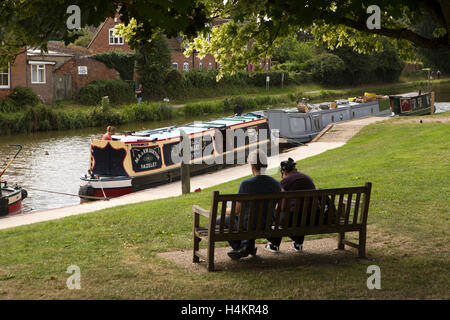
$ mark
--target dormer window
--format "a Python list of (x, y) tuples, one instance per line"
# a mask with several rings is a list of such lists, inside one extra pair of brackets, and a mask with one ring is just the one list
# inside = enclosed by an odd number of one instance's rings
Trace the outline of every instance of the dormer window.
[(116, 36), (114, 33), (114, 28), (110, 28), (112, 29), (109, 29), (109, 44), (112, 45), (123, 45), (124, 43), (123, 37), (119, 36)]

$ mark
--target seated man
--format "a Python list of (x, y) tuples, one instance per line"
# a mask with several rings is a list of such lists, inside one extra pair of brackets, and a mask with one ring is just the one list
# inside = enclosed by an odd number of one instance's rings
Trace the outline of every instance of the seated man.
[[(295, 168), (296, 164), (292, 158), (290, 158), (286, 161), (281, 162), (280, 167), (281, 174), (283, 178), (280, 183), (283, 191), (291, 191), (312, 190), (316, 188), (314, 184), (312, 179), (307, 175), (300, 172)], [(265, 250), (272, 252), (279, 252), (279, 247), (281, 243), (282, 238), (271, 238), (265, 248)], [(302, 252), (302, 247), (304, 239), (304, 236), (295, 236), (290, 238), (295, 242), (291, 245), (293, 249), (298, 252)], [(288, 223), (291, 227), (295, 208), (295, 201), (291, 201), (291, 207), (287, 209), (287, 205), (284, 200), (282, 204), (282, 211), (290, 210), (290, 220)], [(301, 219), (298, 219), (300, 224)]]
[[(251, 165), (251, 169), (253, 176), (241, 182), (238, 192), (240, 194), (250, 194), (273, 193), (281, 192), (281, 187), (279, 182), (270, 176), (265, 175), (265, 171), (267, 167), (267, 156), (262, 152), (255, 151), (250, 153), (247, 160)], [(256, 255), (255, 239), (228, 241), (233, 250), (227, 253), (231, 259), (235, 260), (252, 255)], [(243, 228), (256, 227), (256, 222), (250, 223), (249, 225), (249, 204), (237, 202), (236, 207), (236, 214), (234, 223), (234, 227), (238, 225), (239, 215), (243, 214)], [(228, 208), (225, 224), (227, 228), (230, 224), (230, 211)], [(216, 224), (220, 224), (220, 217), (216, 220)], [(253, 212), (259, 212), (256, 205)], [(262, 225), (265, 225), (265, 217), (262, 222)], [(271, 210), (264, 210), (265, 213)]]

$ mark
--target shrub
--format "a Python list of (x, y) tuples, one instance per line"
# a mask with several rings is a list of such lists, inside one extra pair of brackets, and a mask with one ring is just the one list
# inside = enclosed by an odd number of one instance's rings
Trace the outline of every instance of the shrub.
[(88, 105), (98, 105), (101, 101), (102, 97), (107, 96), (109, 97), (109, 101), (113, 104), (120, 104), (128, 102), (132, 102), (134, 99), (134, 92), (130, 84), (122, 80), (96, 80), (81, 89), (78, 96), (79, 101), (83, 104)]
[(342, 82), (343, 74), (345, 70), (345, 65), (343, 60), (337, 56), (329, 53), (326, 53), (319, 55), (312, 59), (311, 64), (312, 68), (311, 69), (313, 79), (321, 84), (325, 84), (329, 85), (338, 84)]
[(0, 112), (15, 112), (22, 108), (20, 108), (16, 105), (12, 99), (8, 97), (5, 98), (0, 100)]
[(26, 106), (33, 106), (37, 105), (40, 101), (39, 97), (33, 92), (31, 88), (18, 86), (14, 88), (14, 89), (8, 96), (16, 106), (16, 107), (20, 109), (25, 107)]

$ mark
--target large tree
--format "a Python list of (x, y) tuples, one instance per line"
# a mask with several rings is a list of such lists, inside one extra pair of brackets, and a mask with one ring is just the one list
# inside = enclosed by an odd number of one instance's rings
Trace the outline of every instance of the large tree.
[[(321, 0), (185, 0), (89, 0), (4, 0), (0, 5), (0, 56), (3, 63), (10, 60), (26, 45), (45, 47), (47, 40), (62, 39), (72, 42), (77, 36), (76, 32), (67, 30), (66, 21), (70, 14), (66, 14), (67, 6), (75, 4), (81, 8), (81, 25), (97, 25), (108, 16), (113, 16), (119, 5), (123, 20), (127, 25), (133, 16), (136, 20), (136, 26), (130, 36), (130, 42), (135, 45), (142, 41), (147, 41), (161, 32), (172, 38), (180, 33), (191, 39), (200, 33), (204, 36), (197, 39), (189, 50), (198, 50), (200, 54), (213, 53), (221, 66), (222, 71), (240, 70), (249, 62), (254, 62), (270, 54), (273, 47), (281, 39), (300, 30), (312, 30), (316, 41), (328, 43), (331, 48), (343, 45), (349, 46), (359, 52), (367, 53), (383, 50), (383, 38), (387, 38), (400, 50), (403, 57), (412, 58), (413, 46), (435, 49), (450, 47), (450, 0), (337, 0), (333, 1)], [(412, 27), (422, 20), (424, 12), (428, 12), (437, 26), (432, 37), (423, 36)], [(366, 23), (368, 18), (367, 9), (371, 5), (377, 5), (381, 10), (381, 29), (368, 29)], [(229, 18), (230, 22), (220, 28), (209, 28), (210, 22), (216, 17)], [(212, 34), (211, 41), (207, 41), (207, 33)]]

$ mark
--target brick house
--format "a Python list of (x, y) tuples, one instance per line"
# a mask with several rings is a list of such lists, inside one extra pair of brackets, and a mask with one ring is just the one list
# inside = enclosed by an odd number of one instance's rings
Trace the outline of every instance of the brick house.
[(0, 71), (0, 99), (6, 97), (16, 86), (29, 87), (46, 103), (50, 103), (57, 100), (69, 99), (78, 93), (79, 89), (91, 81), (98, 79), (119, 79), (120, 75), (116, 70), (107, 68), (103, 63), (87, 56), (82, 55), (83, 52), (74, 53), (75, 50), (60, 44), (64, 49), (56, 51), (58, 46), (53, 43), (48, 43), (49, 52), (44, 52), (39, 49), (30, 49), (25, 50), (17, 56), (14, 62), (5, 69)]
[[(122, 37), (113, 35), (114, 26), (121, 23), (118, 13), (114, 18), (109, 17), (100, 25), (95, 34), (88, 47), (89, 51), (93, 54), (114, 50), (120, 50), (126, 52), (131, 52), (133, 51)], [(181, 47), (182, 37), (168, 38), (168, 45), (172, 52), (171, 61), (173, 67), (182, 72), (191, 70), (214, 69), (218, 69), (218, 64), (213, 56), (209, 54), (202, 59), (199, 59), (195, 52), (188, 57), (183, 54), (183, 48)], [(259, 64), (266, 70), (270, 70), (271, 64), (270, 59), (267, 59)], [(213, 22), (213, 26), (221, 25), (229, 20), (224, 19), (217, 19)], [(255, 71), (254, 65), (249, 65), (245, 71)]]

